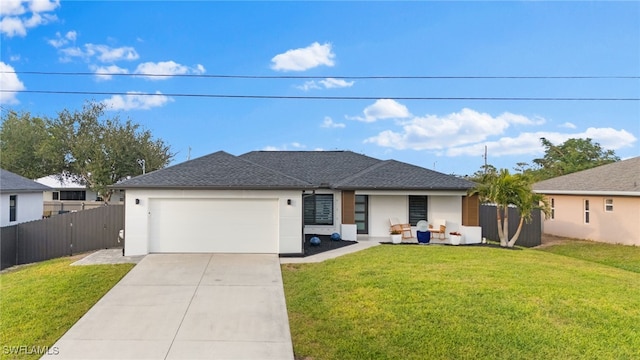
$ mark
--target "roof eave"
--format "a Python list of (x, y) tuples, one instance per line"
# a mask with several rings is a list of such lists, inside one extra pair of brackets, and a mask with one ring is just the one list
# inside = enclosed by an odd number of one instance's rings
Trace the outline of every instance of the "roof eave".
[(318, 187), (312, 186), (246, 186), (248, 185), (236, 186), (227, 185), (221, 186), (196, 186), (174, 185), (126, 185), (120, 186), (116, 185), (112, 185), (107, 188), (124, 190), (131, 189), (141, 190), (143, 189), (182, 190), (304, 190), (315, 189)]
[(569, 190), (554, 190), (534, 189), (533, 191), (537, 193), (551, 195), (584, 195), (607, 196), (640, 196), (640, 191), (615, 191), (599, 190), (591, 191)]

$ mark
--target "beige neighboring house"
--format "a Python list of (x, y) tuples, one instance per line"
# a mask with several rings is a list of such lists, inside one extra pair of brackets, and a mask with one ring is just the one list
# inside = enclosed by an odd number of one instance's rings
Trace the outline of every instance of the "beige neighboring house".
[[(77, 211), (95, 208), (103, 205), (102, 199), (93, 191), (89, 189), (84, 185), (69, 178), (62, 178), (57, 175), (52, 175), (36, 179), (36, 181), (53, 189), (44, 193), (44, 215), (49, 216), (57, 214), (62, 212)], [(112, 196), (110, 203), (122, 202), (121, 193), (118, 192)]]
[(547, 195), (552, 210), (550, 218), (544, 221), (544, 233), (566, 237), (585, 239), (609, 243), (640, 246), (640, 156), (535, 183), (533, 187), (535, 192)]

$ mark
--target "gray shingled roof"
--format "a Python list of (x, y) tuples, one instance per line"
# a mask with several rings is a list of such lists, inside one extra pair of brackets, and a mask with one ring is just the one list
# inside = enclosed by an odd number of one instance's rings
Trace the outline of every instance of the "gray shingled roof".
[(230, 189), (234, 188), (253, 189), (268, 189), (272, 188), (293, 189), (331, 188), (342, 189), (434, 190), (467, 190), (475, 185), (469, 181), (416, 166), (392, 160), (384, 161), (348, 151), (254, 151), (237, 157), (221, 151), (206, 156), (121, 182), (113, 187), (120, 188), (211, 188)]
[(315, 185), (319, 186), (322, 184), (333, 184), (362, 171), (367, 168), (379, 163), (381, 160), (359, 154), (349, 151), (254, 151), (239, 156), (239, 157), (289, 175)]
[(397, 190), (408, 189), (415, 190), (419, 189), (424, 190), (430, 189), (445, 190), (465, 190), (475, 186), (472, 182), (453, 176), (441, 173), (413, 165), (393, 160), (388, 160), (379, 162), (379, 163), (355, 175), (336, 184), (336, 188), (343, 189), (380, 189)]
[(162, 169), (120, 182), (113, 187), (118, 188), (181, 188), (260, 189), (269, 189), (276, 188), (299, 189), (311, 188), (311, 185), (303, 181), (253, 163), (225, 152), (220, 151), (215, 153)]
[(0, 192), (5, 193), (14, 192), (12, 193), (25, 192), (37, 192), (50, 191), (54, 189), (19, 175), (3, 169), (0, 169)]
[(590, 169), (550, 179), (533, 184), (534, 191), (542, 193), (600, 193), (604, 194), (611, 193), (629, 193), (629, 195), (640, 195), (640, 157), (636, 157), (625, 160), (616, 162)]

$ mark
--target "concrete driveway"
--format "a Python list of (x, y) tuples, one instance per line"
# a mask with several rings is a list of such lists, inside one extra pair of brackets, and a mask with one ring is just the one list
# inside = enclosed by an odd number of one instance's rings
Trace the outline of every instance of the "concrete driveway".
[(152, 254), (147, 256), (134, 268), (54, 345), (59, 354), (43, 357), (47, 359), (289, 359), (294, 360), (278, 255), (194, 254)]

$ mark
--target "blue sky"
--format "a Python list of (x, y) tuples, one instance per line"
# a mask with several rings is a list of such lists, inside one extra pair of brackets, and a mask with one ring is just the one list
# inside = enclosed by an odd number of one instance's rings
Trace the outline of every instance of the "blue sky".
[[(481, 168), (485, 145), (490, 165), (512, 169), (517, 162), (530, 162), (544, 153), (539, 140), (542, 136), (558, 144), (572, 137), (590, 137), (623, 158), (640, 156), (640, 2), (298, 2), (36, 1), (2, 0), (0, 7), (0, 100), (3, 110), (28, 111), (34, 115), (53, 116), (62, 109), (80, 109), (87, 99), (107, 103), (110, 115), (133, 119), (167, 142), (177, 154), (174, 163), (192, 158), (223, 150), (237, 155), (254, 150), (350, 150), (382, 159), (397, 159), (446, 173), (471, 174)], [(349, 78), (370, 76), (407, 77), (560, 77), (579, 76), (602, 77), (585, 79), (460, 79), (383, 79)], [(636, 99), (613, 101), (552, 101), (498, 100), (494, 98), (559, 98)], [(276, 98), (193, 97), (179, 95), (264, 95)], [(276, 97), (333, 97), (350, 99), (288, 99)], [(90, 94), (43, 94), (36, 91), (85, 92)], [(257, 78), (218, 78), (211, 75), (245, 75)], [(31, 74), (27, 72), (62, 73), (89, 73), (85, 75)], [(490, 98), (455, 100), (446, 98)], [(145, 74), (165, 74), (151, 78)], [(282, 76), (308, 78), (272, 78)]]

